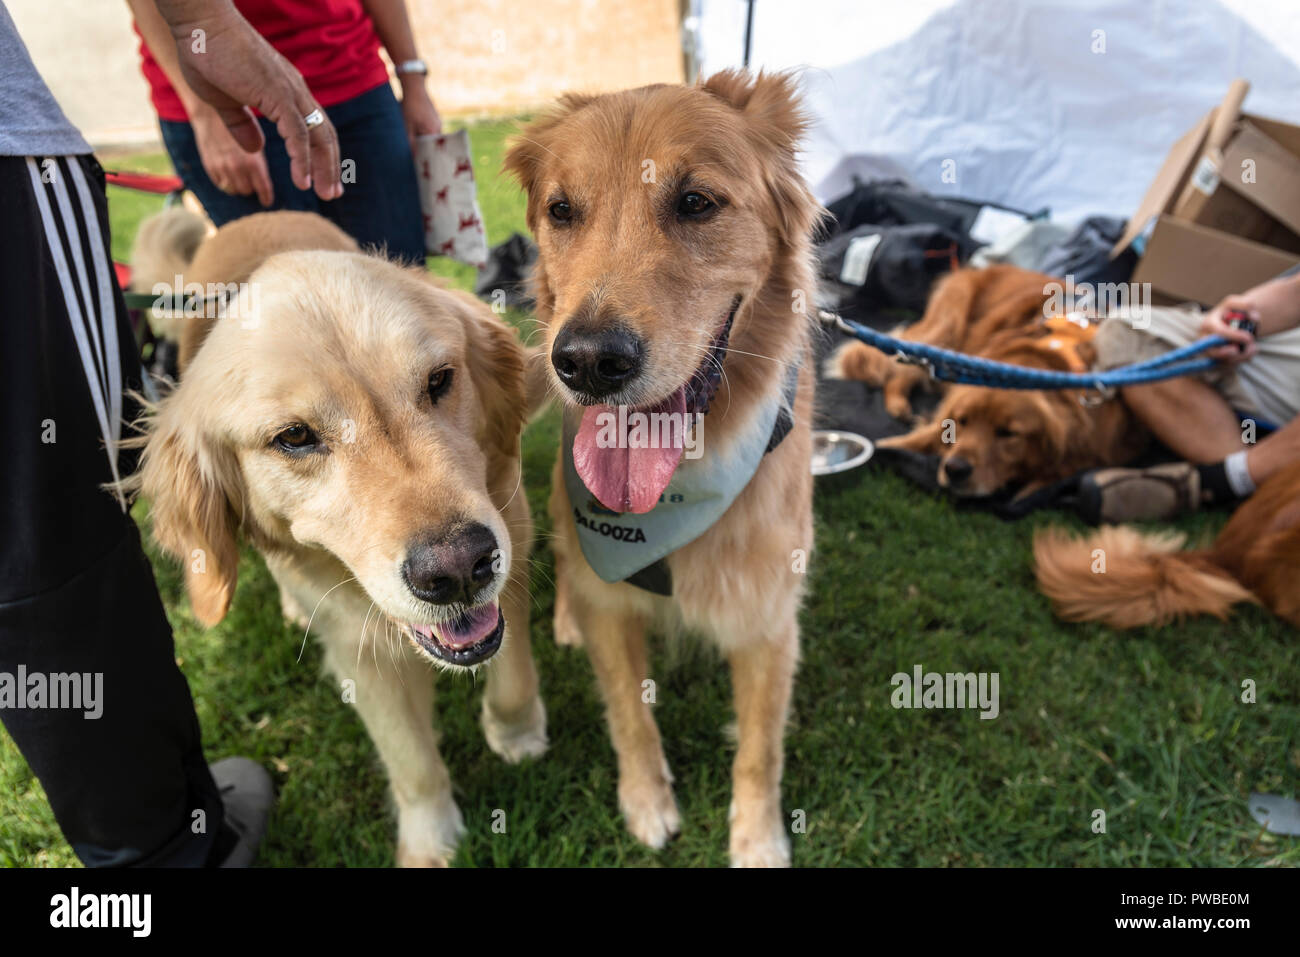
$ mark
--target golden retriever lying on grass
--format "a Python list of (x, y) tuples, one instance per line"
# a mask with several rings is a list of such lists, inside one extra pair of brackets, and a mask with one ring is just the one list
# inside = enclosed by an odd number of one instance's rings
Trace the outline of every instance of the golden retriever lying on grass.
[[(557, 568), (555, 631), (559, 642), (585, 645), (601, 688), (619, 768), (618, 798), (627, 825), (638, 840), (659, 849), (681, 826), (651, 702), (672, 708), (647, 679), (646, 630), (684, 626), (709, 638), (731, 663), (739, 741), (733, 769), (730, 852), (736, 865), (787, 865), (791, 849), (780, 797), (784, 729), (798, 654), (798, 614), (812, 537), (810, 454), (813, 375), (808, 311), (815, 300), (810, 235), (820, 209), (798, 174), (794, 154), (805, 125), (790, 77), (726, 71), (694, 87), (661, 85), (596, 97), (567, 95), (552, 113), (528, 126), (505, 160), (528, 194), (527, 219), (541, 249), (533, 283), (546, 342), (536, 361), (550, 365), (550, 387), (564, 399), (566, 426), (551, 498)], [(639, 442), (634, 415), (683, 424), (660, 444)]]
[[(1021, 496), (1088, 468), (1128, 463), (1145, 449), (1147, 434), (1118, 397), (1097, 404), (1079, 390), (1014, 390), (950, 384), (929, 422), (919, 424), (909, 433), (880, 440), (878, 446), (939, 455), (936, 482), (957, 497), (983, 497), (1007, 490)], [(1007, 265), (996, 265), (984, 269), (964, 268), (938, 282), (921, 320), (893, 334), (909, 341), (925, 343), (1016, 365), (1065, 372), (1085, 370), (1096, 357), (1087, 338), (1075, 339), (1070, 324), (1054, 319), (1051, 288), (1059, 282), (1046, 275)], [(882, 388), (886, 410), (897, 419), (912, 420), (911, 392), (929, 384), (928, 373), (919, 366), (901, 363), (867, 344), (851, 340), (839, 348), (828, 361), (828, 376), (859, 380)]]
[(285, 617), (320, 636), (328, 668), (350, 694), (386, 765), (398, 811), (398, 863), (410, 866), (447, 864), (464, 829), (433, 731), (431, 665), (447, 670), (487, 669), (482, 722), (489, 747), (510, 762), (541, 753), (546, 748), (545, 715), (529, 645), (527, 571), (532, 522), (520, 484), (519, 440), (524, 402), (522, 352), (512, 332), (475, 299), (438, 287), (426, 274), (353, 251), (352, 241), (320, 217), (302, 213), (266, 213), (233, 222), (203, 243), (195, 257), (209, 283), (248, 279), (187, 364), (181, 383), (149, 420), (142, 465), (131, 483), (151, 501), (153, 535), (166, 552), (182, 560), (193, 613), (206, 626), (223, 619), (235, 591), (239, 535), (259, 549), (279, 585)]

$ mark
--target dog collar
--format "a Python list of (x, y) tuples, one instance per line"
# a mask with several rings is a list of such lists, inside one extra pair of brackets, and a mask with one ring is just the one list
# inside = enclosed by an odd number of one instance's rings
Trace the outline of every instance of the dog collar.
[(581, 408), (566, 408), (562, 433), (563, 475), (580, 546), (587, 561), (602, 580), (612, 583), (623, 581), (657, 594), (672, 595), (672, 579), (665, 557), (705, 533), (726, 511), (751, 480), (764, 456), (779, 446), (793, 426), (793, 408), (802, 358), (787, 366), (783, 388), (768, 399), (758, 411), (747, 433), (735, 439), (725, 453), (713, 453), (695, 460), (682, 460), (655, 508), (645, 513), (620, 513), (604, 507), (587, 488), (574, 467), (572, 447), (581, 419)]

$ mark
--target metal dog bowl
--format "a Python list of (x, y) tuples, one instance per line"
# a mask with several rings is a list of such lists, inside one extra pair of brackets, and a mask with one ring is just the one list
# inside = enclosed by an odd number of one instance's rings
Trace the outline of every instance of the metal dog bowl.
[(816, 430), (812, 436), (812, 447), (811, 470), (814, 476), (826, 476), (844, 473), (864, 465), (871, 457), (874, 451), (874, 444), (866, 437), (853, 433), (840, 431)]

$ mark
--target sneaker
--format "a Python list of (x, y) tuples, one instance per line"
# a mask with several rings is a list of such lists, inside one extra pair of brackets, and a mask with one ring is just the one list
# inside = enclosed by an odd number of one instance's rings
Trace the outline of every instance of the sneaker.
[(270, 810), (275, 801), (273, 784), (269, 774), (261, 765), (247, 758), (233, 757), (220, 760), (210, 766), (210, 771), (221, 795), (224, 811), (223, 827), (233, 833), (233, 845), (221, 860), (219, 867), (235, 868), (251, 866), (265, 833)]
[(1085, 474), (1080, 481), (1078, 493), (1078, 509), (1084, 520), (1094, 525), (1120, 523), (1144, 520), (1167, 520), (1198, 509), (1201, 497), (1200, 475), (1196, 467), (1188, 462), (1175, 462), (1143, 469), (1115, 468), (1094, 470)]

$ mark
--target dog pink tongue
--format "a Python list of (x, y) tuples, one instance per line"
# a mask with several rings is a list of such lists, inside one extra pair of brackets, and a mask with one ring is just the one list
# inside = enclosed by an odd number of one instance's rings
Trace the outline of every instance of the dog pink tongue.
[[(619, 409), (608, 406), (587, 407), (572, 448), (575, 469), (587, 487), (605, 507), (618, 512), (644, 513), (653, 509), (671, 480), (682, 457), (686, 412), (685, 389), (681, 388), (664, 401), (652, 407), (628, 409), (624, 421), (619, 423)], [(651, 416), (656, 413), (670, 413), (669, 428), (659, 429)], [(645, 428), (636, 429), (638, 414), (644, 415)], [(649, 447), (662, 437), (669, 442), (659, 448)]]
[(459, 649), (475, 644), (493, 631), (499, 620), (499, 611), (497, 603), (493, 602), (472, 609), (457, 619), (438, 623), (433, 628), (442, 644), (454, 649)]

